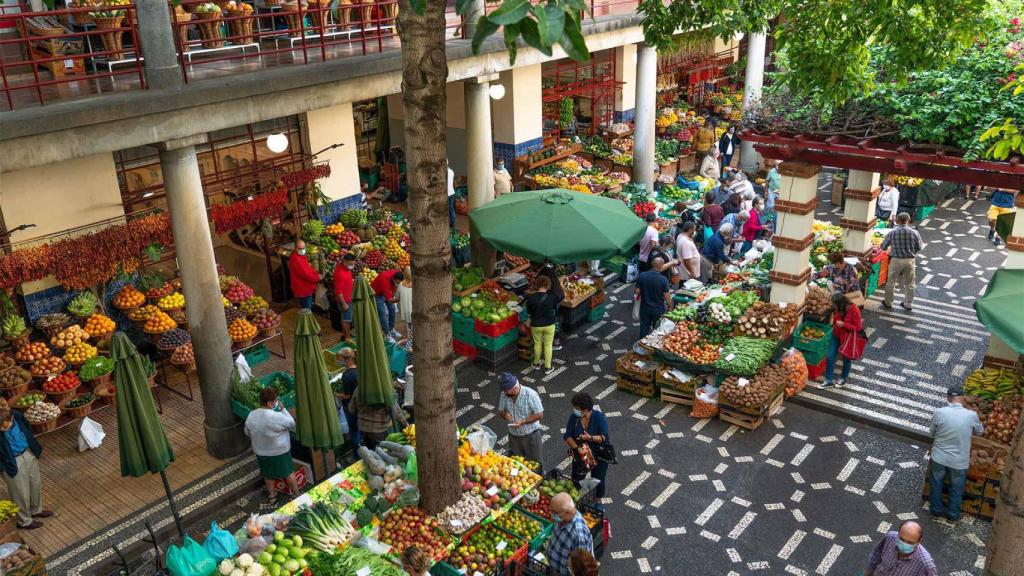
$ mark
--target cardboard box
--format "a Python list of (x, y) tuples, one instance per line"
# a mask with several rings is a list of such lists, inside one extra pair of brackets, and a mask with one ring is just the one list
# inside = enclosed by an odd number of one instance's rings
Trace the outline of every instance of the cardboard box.
[[(32, 555), (32, 559), (24, 563), (20, 566), (4, 573), (4, 576), (46, 576), (45, 560), (42, 555), (37, 553), (29, 547), (29, 551)], [(23, 539), (17, 534), (10, 534), (0, 539), (0, 543), (17, 543), (28, 546)]]

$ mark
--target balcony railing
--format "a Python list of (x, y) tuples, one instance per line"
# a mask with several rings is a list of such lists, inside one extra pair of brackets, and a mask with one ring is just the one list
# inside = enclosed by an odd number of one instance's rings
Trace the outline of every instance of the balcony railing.
[[(283, 0), (223, 1), (182, 0), (170, 6), (170, 21), (183, 77), (186, 82), (281, 66), (312, 63), (401, 49), (397, 32), (398, 0), (308, 0), (304, 2)], [(0, 5), (0, 112), (110, 92), (145, 89), (144, 55), (140, 46), (135, 4), (77, 7), (35, 13), (23, 5)], [(634, 13), (639, 0), (590, 0), (587, 18)], [(454, 0), (447, 1), (445, 37), (452, 40), (464, 36), (463, 19), (455, 13)], [(488, 11), (493, 11), (499, 4), (488, 2)]]

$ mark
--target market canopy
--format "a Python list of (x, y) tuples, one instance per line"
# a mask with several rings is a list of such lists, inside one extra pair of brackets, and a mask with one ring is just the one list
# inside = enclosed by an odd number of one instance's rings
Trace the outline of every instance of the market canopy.
[(620, 200), (560, 189), (509, 193), (469, 213), (472, 232), (485, 240), (495, 249), (535, 261), (547, 260), (553, 263), (566, 263), (602, 259), (628, 252), (643, 236), (646, 225)]
[(296, 436), (301, 445), (320, 450), (331, 449), (341, 445), (344, 441), (340, 428), (340, 424), (332, 392), (328, 383), (319, 335), (320, 327), (310, 309), (301, 309), (297, 317), (294, 345), (294, 358), (296, 397)]
[(1024, 269), (999, 269), (995, 273), (984, 294), (974, 305), (980, 322), (1018, 354), (1024, 354), (1024, 282)]
[(360, 275), (356, 280), (353, 293), (353, 318), (356, 330), (358, 343), (356, 351), (356, 358), (358, 369), (358, 383), (356, 391), (357, 399), (360, 406), (384, 405), (390, 407), (394, 404), (394, 392), (388, 358), (374, 295), (365, 277)]

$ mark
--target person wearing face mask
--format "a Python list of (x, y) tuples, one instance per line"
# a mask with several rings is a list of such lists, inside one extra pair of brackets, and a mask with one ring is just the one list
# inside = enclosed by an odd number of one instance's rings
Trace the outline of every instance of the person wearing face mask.
[(550, 568), (549, 574), (560, 576), (569, 576), (570, 555), (578, 548), (593, 553), (593, 538), (582, 515), (577, 510), (575, 504), (569, 494), (562, 492), (551, 498), (550, 505), (550, 514), (554, 523), (546, 554)]
[(504, 159), (498, 158), (496, 162), (496, 166), (494, 170), (494, 198), (496, 199), (505, 193), (513, 192), (512, 178), (506, 168)]
[(599, 483), (594, 490), (598, 502), (595, 507), (603, 510), (602, 500), (606, 490), (606, 479), (609, 463), (597, 459), (596, 455), (600, 453), (602, 444), (610, 444), (610, 439), (608, 421), (603, 413), (594, 409), (594, 400), (589, 394), (581, 392), (574, 395), (571, 400), (572, 412), (568, 419), (563, 438), (570, 449), (572, 458), (571, 477), (578, 489), (581, 482), (588, 474)]
[(352, 312), (351, 305), (354, 282), (353, 271), (356, 259), (353, 254), (345, 254), (341, 264), (335, 266), (332, 278), (335, 304), (340, 308), (342, 319), (342, 341), (350, 340), (351, 332)]
[(930, 555), (921, 543), (922, 535), (921, 527), (916, 521), (903, 521), (897, 531), (889, 531), (874, 547), (869, 558), (868, 565), (864, 572), (864, 576), (937, 576), (937, 569)]
[(501, 394), (498, 404), (499, 416), (508, 424), (509, 440), (509, 451), (511, 455), (517, 455), (539, 464), (543, 475), (542, 443), (540, 424), (543, 417), (543, 406), (540, 398), (536, 391), (521, 384), (515, 375), (506, 372), (501, 375), (499, 386)]
[(288, 262), (291, 290), (294, 296), (299, 300), (300, 308), (311, 309), (316, 288), (321, 279), (320, 275), (312, 268), (306, 256), (306, 244), (301, 238), (295, 242), (295, 249), (290, 256)]

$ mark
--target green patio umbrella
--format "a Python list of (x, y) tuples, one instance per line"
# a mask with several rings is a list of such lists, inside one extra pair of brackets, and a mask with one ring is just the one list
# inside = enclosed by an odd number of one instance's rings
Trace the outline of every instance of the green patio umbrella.
[(1019, 354), (1024, 354), (1024, 309), (1021, 305), (1024, 301), (1024, 269), (999, 269), (995, 273), (983, 296), (975, 302), (974, 306), (980, 322)]
[(296, 437), (301, 444), (315, 450), (329, 450), (341, 445), (343, 441), (338, 414), (332, 391), (329, 385), (319, 337), (320, 327), (310, 309), (301, 309), (298, 314), (295, 331), (294, 350), (294, 361), (296, 396)]
[(358, 385), (356, 395), (360, 406), (380, 405), (391, 406), (394, 402), (394, 392), (389, 365), (389, 360), (384, 343), (382, 330), (376, 306), (374, 294), (365, 278), (361, 276), (356, 280), (353, 295), (353, 315), (357, 336), (356, 358), (359, 372)]
[(136, 348), (124, 333), (118, 332), (114, 335), (111, 345), (111, 356), (114, 363), (114, 380), (116, 388), (119, 451), (122, 476), (140, 477), (148, 473), (160, 473), (171, 510), (180, 535), (184, 538), (181, 521), (166, 473), (166, 468), (175, 458), (159, 417), (142, 359)]
[(563, 189), (505, 194), (493, 201), (470, 212), (471, 231), (485, 240), (496, 249), (535, 261), (547, 260), (554, 263), (566, 263), (602, 259), (628, 252), (643, 236), (646, 226), (622, 201)]

